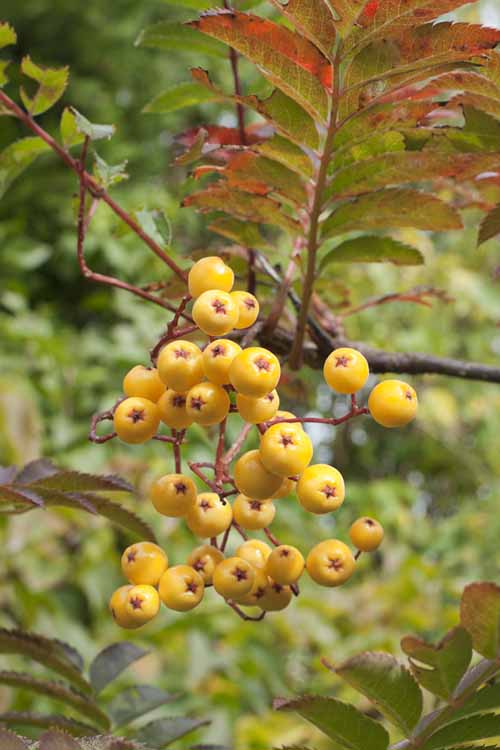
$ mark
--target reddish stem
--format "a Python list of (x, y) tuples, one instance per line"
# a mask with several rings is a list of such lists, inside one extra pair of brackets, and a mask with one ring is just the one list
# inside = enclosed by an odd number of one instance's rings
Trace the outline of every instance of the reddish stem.
[(277, 547), (281, 544), (279, 541), (270, 530), (266, 526), (263, 530), (266, 535), (273, 545)]
[(242, 620), (247, 621), (254, 622), (258, 622), (264, 619), (266, 612), (262, 611), (260, 615), (252, 617), (248, 615), (234, 602), (230, 600), (225, 600), (227, 605), (231, 607), (238, 615)]

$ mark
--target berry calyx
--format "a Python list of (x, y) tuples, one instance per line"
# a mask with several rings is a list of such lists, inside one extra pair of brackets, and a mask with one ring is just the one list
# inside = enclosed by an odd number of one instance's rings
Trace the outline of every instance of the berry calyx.
[(371, 552), (376, 550), (382, 542), (384, 537), (384, 530), (380, 523), (374, 519), (367, 517), (362, 517), (353, 523), (350, 529), (349, 534), (351, 541), (356, 548), (364, 552)]
[(415, 418), (418, 404), (416, 392), (411, 386), (401, 380), (386, 380), (378, 384), (371, 392), (368, 401), (368, 407), (374, 420), (385, 427), (392, 428), (404, 426)]
[(208, 426), (218, 424), (224, 420), (229, 413), (230, 405), (230, 400), (228, 394), (221, 386), (208, 382), (204, 382), (195, 386), (187, 393), (186, 402), (186, 410), (189, 417), (196, 423), (204, 426)]
[(296, 583), (304, 571), (305, 563), (304, 559), (300, 551), (295, 547), (288, 545), (280, 545), (271, 552), (266, 564), (266, 574), (277, 583), (283, 585), (288, 585)]
[(237, 306), (239, 314), (238, 321), (235, 327), (238, 329), (244, 329), (249, 327), (254, 324), (258, 317), (259, 313), (259, 303), (256, 297), (252, 294), (246, 291), (236, 291), (231, 293), (231, 297)]
[(309, 437), (303, 430), (299, 431), (294, 427), (283, 422), (275, 424), (268, 428), (262, 437), (260, 447), (260, 456), (263, 464), (267, 470), (282, 477), (287, 477), (302, 473), (312, 459), (313, 451), (312, 443)]
[(160, 580), (159, 585), (159, 595), (162, 602), (170, 609), (177, 611), (183, 612), (191, 610), (199, 604), (203, 598), (205, 586), (203, 578), (198, 572), (188, 565), (176, 565), (166, 571)]
[(213, 580), (213, 574), (217, 565), (224, 559), (224, 553), (211, 545), (205, 544), (194, 549), (190, 554), (187, 560), (187, 564), (193, 568), (203, 579), (206, 585), (211, 584)]
[(306, 560), (306, 564), (307, 572), (314, 581), (322, 586), (331, 587), (339, 586), (349, 579), (353, 573), (355, 568), (355, 559), (349, 547), (339, 540), (327, 540), (318, 544), (311, 549)]
[(289, 605), (292, 598), (292, 591), (289, 586), (285, 586), (274, 581), (270, 580), (269, 581), (264, 594), (259, 600), (258, 606), (263, 610), (268, 612), (275, 611), (280, 611), (284, 609)]
[(150, 585), (135, 585), (130, 588), (125, 597), (125, 613), (129, 619), (136, 627), (140, 627), (154, 618), (158, 613), (160, 606), (160, 600), (157, 589)]
[(334, 391), (344, 394), (351, 394), (355, 393), (363, 387), (369, 375), (369, 368), (367, 360), (361, 353), (354, 349), (345, 347), (334, 350), (329, 356), (324, 363), (323, 374), (326, 382)]
[(123, 380), (123, 391), (127, 397), (138, 397), (147, 399), (156, 403), (165, 391), (165, 385), (160, 378), (156, 368), (147, 368), (142, 365), (135, 365), (125, 376)]
[(223, 336), (227, 334), (237, 326), (239, 317), (239, 310), (238, 306), (230, 294), (221, 290), (210, 290), (201, 294), (194, 303), (192, 311), (192, 316), (197, 326), (206, 334), (210, 336)]
[(109, 608), (115, 622), (121, 627), (127, 629), (135, 629), (140, 627), (140, 623), (138, 623), (129, 616), (126, 610), (126, 604), (128, 593), (133, 587), (132, 585), (125, 585), (118, 588), (112, 595), (109, 601)]
[(276, 509), (273, 503), (270, 499), (263, 500), (250, 498), (243, 494), (239, 494), (233, 504), (233, 515), (234, 519), (243, 529), (252, 530), (258, 530), (268, 527), (274, 520)]
[(168, 517), (184, 517), (195, 502), (197, 495), (197, 489), (192, 479), (182, 474), (175, 473), (162, 476), (154, 481), (151, 487), (150, 494), (152, 503), (156, 510), (161, 514)]
[(237, 392), (246, 396), (259, 398), (269, 393), (275, 389), (280, 379), (281, 369), (279, 361), (275, 355), (266, 349), (259, 347), (249, 347), (236, 356), (231, 365), (229, 373), (231, 383)]
[(133, 584), (143, 584), (152, 586), (156, 586), (160, 578), (168, 566), (168, 559), (166, 554), (159, 546), (151, 542), (144, 541), (132, 545), (126, 548), (122, 555), (121, 562), (122, 571), (125, 577)]
[(242, 394), (238, 393), (236, 399), (237, 408), (240, 415), (245, 421), (254, 424), (268, 421), (275, 417), (280, 402), (278, 392), (274, 390), (264, 396), (258, 398), (245, 396)]
[(207, 345), (203, 352), (203, 367), (205, 375), (210, 382), (219, 385), (227, 385), (230, 383), (229, 374), (229, 369), (231, 364), (234, 359), (242, 350), (238, 344), (228, 339), (217, 339)]
[(216, 256), (209, 256), (201, 259), (194, 264), (191, 268), (188, 275), (188, 286), (190, 295), (195, 298), (207, 291), (217, 289), (230, 292), (233, 286), (234, 280), (234, 274), (231, 268), (226, 265), (222, 259)]
[(236, 555), (250, 563), (254, 568), (259, 570), (264, 569), (268, 558), (271, 553), (271, 547), (266, 543), (257, 539), (252, 539), (246, 541), (237, 548)]
[(308, 466), (298, 480), (297, 487), (297, 495), (300, 503), (305, 510), (315, 514), (325, 514), (336, 510), (342, 505), (345, 495), (345, 487), (343, 478), (339, 471), (333, 467), (323, 464)]
[(213, 577), (213, 584), (215, 589), (220, 595), (226, 599), (235, 599), (249, 593), (253, 586), (256, 574), (254, 568), (244, 559), (237, 557), (231, 557), (221, 562), (216, 568)]
[(236, 462), (234, 468), (234, 481), (239, 492), (249, 497), (260, 499), (269, 499), (272, 494), (278, 490), (282, 483), (282, 477), (272, 473), (266, 469), (261, 459), (260, 450), (254, 450), (244, 453)]
[(260, 602), (266, 592), (269, 582), (268, 577), (263, 569), (254, 569), (255, 576), (252, 588), (247, 594), (239, 596), (233, 599), (237, 604), (245, 606), (260, 606)]
[(168, 388), (181, 393), (185, 392), (202, 381), (204, 376), (202, 354), (198, 346), (189, 341), (181, 340), (176, 340), (165, 345), (160, 352), (157, 365), (160, 378)]
[(210, 538), (215, 537), (226, 530), (231, 524), (233, 516), (231, 506), (228, 502), (221, 499), (216, 493), (210, 492), (206, 492), (198, 495), (194, 504), (187, 513), (186, 518), (187, 524), (190, 530), (197, 536), (201, 538)]
[(119, 404), (116, 409), (113, 417), (114, 429), (118, 436), (123, 442), (131, 444), (138, 444), (143, 443), (151, 439), (157, 432), (160, 420), (159, 411), (155, 403), (145, 398), (133, 397), (126, 399)]

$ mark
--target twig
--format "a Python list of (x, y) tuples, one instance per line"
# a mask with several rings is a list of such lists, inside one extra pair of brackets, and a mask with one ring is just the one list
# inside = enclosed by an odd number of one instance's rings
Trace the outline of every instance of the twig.
[(233, 445), (221, 458), (222, 463), (226, 468), (239, 452), (253, 426), (252, 424), (246, 423), (245, 424), (240, 432)]
[(282, 281), (276, 295), (270, 311), (266, 320), (263, 325), (262, 329), (265, 335), (271, 335), (274, 330), (277, 326), (290, 291), (298, 260), (304, 243), (304, 237), (298, 237), (295, 241), (293, 251), (289, 263)]
[(280, 544), (279, 540), (274, 536), (270, 530), (266, 526), (263, 530), (265, 534), (274, 546), (278, 547)]
[(266, 612), (262, 611), (260, 615), (252, 617), (246, 614), (236, 603), (231, 600), (225, 600), (227, 605), (231, 607), (239, 616), (243, 620), (245, 621), (258, 622), (264, 619)]

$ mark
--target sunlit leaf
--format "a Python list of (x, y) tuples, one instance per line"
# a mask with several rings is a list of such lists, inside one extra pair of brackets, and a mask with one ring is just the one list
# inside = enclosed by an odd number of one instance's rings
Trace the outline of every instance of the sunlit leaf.
[(61, 117), (60, 126), (61, 139), (63, 144), (66, 148), (71, 148), (72, 146), (81, 144), (84, 140), (84, 136), (78, 128), (74, 112), (69, 108), (65, 108)]
[(131, 643), (125, 642), (120, 642), (109, 646), (98, 654), (93, 661), (90, 667), (90, 679), (94, 692), (98, 694), (130, 665), (136, 661), (144, 657), (148, 652)]
[(256, 146), (254, 150), (269, 158), (274, 160), (303, 176), (309, 178), (313, 176), (313, 165), (311, 159), (303, 150), (287, 139), (279, 135), (275, 135), (274, 137)]
[(329, 3), (324, 0), (274, 0), (275, 4), (286, 17), (292, 22), (296, 29), (312, 42), (327, 56), (331, 55), (335, 40), (336, 34), (334, 18)]
[(6, 22), (0, 22), (0, 49), (13, 44), (17, 43), (17, 36), (15, 30)]
[(7, 146), (0, 154), (0, 198), (3, 196), (12, 183), (38, 156), (51, 150), (49, 146), (40, 137), (33, 137), (29, 136), (16, 141)]
[(500, 587), (493, 583), (485, 582), (481, 583), (474, 583), (466, 587), (463, 593), (461, 601), (461, 624), (471, 635), (474, 649), (487, 659), (493, 659), (499, 656), (500, 650)]
[(367, 235), (343, 242), (325, 255), (320, 266), (320, 272), (329, 265), (333, 263), (351, 263), (355, 262), (368, 263), (379, 263), (388, 262), (398, 265), (422, 265), (425, 261), (419, 250), (389, 237), (384, 237), (373, 235)]
[(38, 115), (46, 111), (56, 103), (63, 94), (67, 85), (69, 76), (69, 68), (65, 67), (57, 69), (44, 68), (35, 64), (28, 55), (22, 59), (21, 66), (21, 72), (39, 84), (37, 91), (31, 98), (22, 87), (20, 91), (21, 98), (27, 110), (34, 116)]

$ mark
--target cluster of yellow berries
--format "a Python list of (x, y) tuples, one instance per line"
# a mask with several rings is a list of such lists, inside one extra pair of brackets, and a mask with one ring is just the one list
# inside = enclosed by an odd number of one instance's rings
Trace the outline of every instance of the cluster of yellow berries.
[[(115, 591), (109, 604), (117, 623), (124, 627), (139, 627), (157, 614), (161, 601), (172, 610), (187, 611), (199, 604), (208, 585), (232, 605), (257, 606), (263, 612), (283, 609), (288, 605), (304, 570), (321, 586), (340, 586), (354, 572), (356, 556), (346, 544), (334, 538), (321, 542), (311, 549), (305, 560), (298, 548), (277, 543), (273, 550), (268, 544), (255, 538), (244, 541), (231, 557), (224, 556), (230, 527), (242, 532), (264, 530), (267, 534), (276, 514), (275, 500), (286, 497), (295, 490), (300, 506), (313, 514), (326, 514), (338, 509), (345, 499), (344, 479), (338, 470), (326, 464), (310, 465), (314, 447), (300, 420), (289, 412), (279, 411), (280, 401), (276, 390), (281, 376), (280, 362), (272, 352), (258, 346), (243, 349), (226, 335), (254, 324), (260, 311), (257, 299), (247, 292), (233, 292), (234, 272), (219, 258), (210, 257), (195, 263), (189, 274), (189, 291), (194, 300), (192, 316), (198, 328), (211, 338), (203, 350), (189, 340), (173, 340), (160, 350), (156, 368), (135, 367), (124, 377), (123, 388), (126, 397), (114, 411), (114, 431), (126, 443), (142, 443), (156, 435), (161, 421), (178, 434), (194, 423), (206, 426), (222, 424), (232, 410), (260, 431), (260, 447), (237, 457), (231, 477), (225, 466), (220, 491), (199, 492), (192, 478), (180, 472), (159, 477), (151, 487), (151, 502), (163, 516), (184, 518), (193, 535), (210, 542), (194, 549), (185, 564), (169, 567), (166, 553), (152, 542), (139, 542), (123, 552), (122, 569), (130, 584)], [(375, 420), (386, 427), (406, 425), (416, 414), (417, 400), (414, 389), (399, 380), (386, 380), (375, 387), (369, 396), (368, 409)], [(352, 396), (366, 384), (370, 369), (362, 353), (348, 347), (334, 350), (324, 364), (325, 381), (335, 392)], [(361, 517), (350, 529), (350, 538), (357, 551), (374, 551), (382, 542), (383, 530), (378, 521)], [(234, 492), (222, 492), (223, 482), (233, 484)], [(232, 504), (228, 498), (232, 493), (237, 495)], [(219, 547), (216, 537), (225, 535)]]

